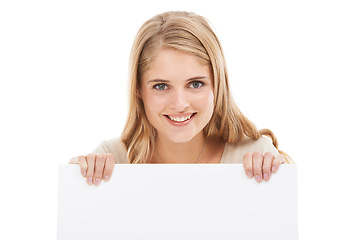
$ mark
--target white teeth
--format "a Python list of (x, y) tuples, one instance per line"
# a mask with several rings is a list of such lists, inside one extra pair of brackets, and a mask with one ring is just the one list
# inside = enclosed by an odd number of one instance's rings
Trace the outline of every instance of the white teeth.
[(173, 117), (168, 115), (171, 120), (174, 121), (179, 122), (183, 122), (191, 118), (192, 114), (186, 117)]

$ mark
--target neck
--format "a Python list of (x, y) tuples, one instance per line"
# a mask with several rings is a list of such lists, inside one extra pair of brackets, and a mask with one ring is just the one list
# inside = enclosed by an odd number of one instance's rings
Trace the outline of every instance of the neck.
[[(156, 153), (156, 158), (161, 158), (160, 159), (160, 163), (195, 163), (201, 157), (205, 142), (205, 138), (202, 132), (201, 132), (188, 142), (176, 143), (165, 139), (164, 137), (158, 136), (158, 139), (156, 141), (156, 147), (159, 157)], [(156, 162), (159, 162), (159, 159), (157, 159)]]

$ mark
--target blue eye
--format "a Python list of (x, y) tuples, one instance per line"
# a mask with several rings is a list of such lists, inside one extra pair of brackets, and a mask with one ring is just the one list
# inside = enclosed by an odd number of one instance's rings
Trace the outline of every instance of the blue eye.
[(194, 89), (202, 87), (204, 84), (203, 82), (199, 81), (195, 81), (190, 83), (191, 88), (196, 88)]
[(152, 87), (158, 90), (166, 90), (167, 87), (166, 84), (162, 83), (158, 84), (157, 84)]

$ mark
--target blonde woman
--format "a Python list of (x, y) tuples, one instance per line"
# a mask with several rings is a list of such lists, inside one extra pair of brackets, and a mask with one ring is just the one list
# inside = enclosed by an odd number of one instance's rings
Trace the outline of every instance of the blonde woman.
[(71, 158), (70, 163), (79, 164), (82, 173), (89, 185), (99, 185), (101, 180), (109, 181), (115, 164), (126, 163), (214, 163), (243, 163), (244, 169), (249, 178), (254, 178), (259, 183), (263, 180), (268, 181), (272, 173), (275, 173), (282, 163), (292, 163), (291, 158), (277, 149), (278, 143), (273, 133), (267, 129), (258, 130), (239, 110), (230, 94), (227, 72), (225, 61), (220, 43), (207, 21), (202, 17), (193, 13), (183, 12), (166, 12), (152, 18), (145, 22), (138, 32), (131, 51), (129, 76), (130, 80), (130, 105), (128, 119), (121, 137), (102, 142), (92, 154)]

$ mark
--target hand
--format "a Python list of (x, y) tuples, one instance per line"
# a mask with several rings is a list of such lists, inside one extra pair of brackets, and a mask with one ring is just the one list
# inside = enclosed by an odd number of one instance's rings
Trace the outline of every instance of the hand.
[(265, 153), (264, 157), (261, 152), (257, 152), (251, 153), (249, 152), (244, 155), (243, 162), (244, 167), (246, 175), (251, 179), (254, 175), (255, 176), (255, 180), (259, 183), (263, 180), (268, 181), (270, 177), (271, 173), (276, 173), (281, 164), (285, 162), (285, 160), (284, 156), (280, 154), (275, 157), (269, 152)]
[(115, 158), (114, 154), (110, 153), (101, 153), (97, 154), (89, 154), (86, 156), (78, 156), (71, 159), (69, 163), (72, 164), (79, 164), (82, 176), (86, 178), (86, 182), (90, 185), (94, 184), (96, 186), (100, 185), (102, 178), (107, 183), (110, 179), (115, 163)]

